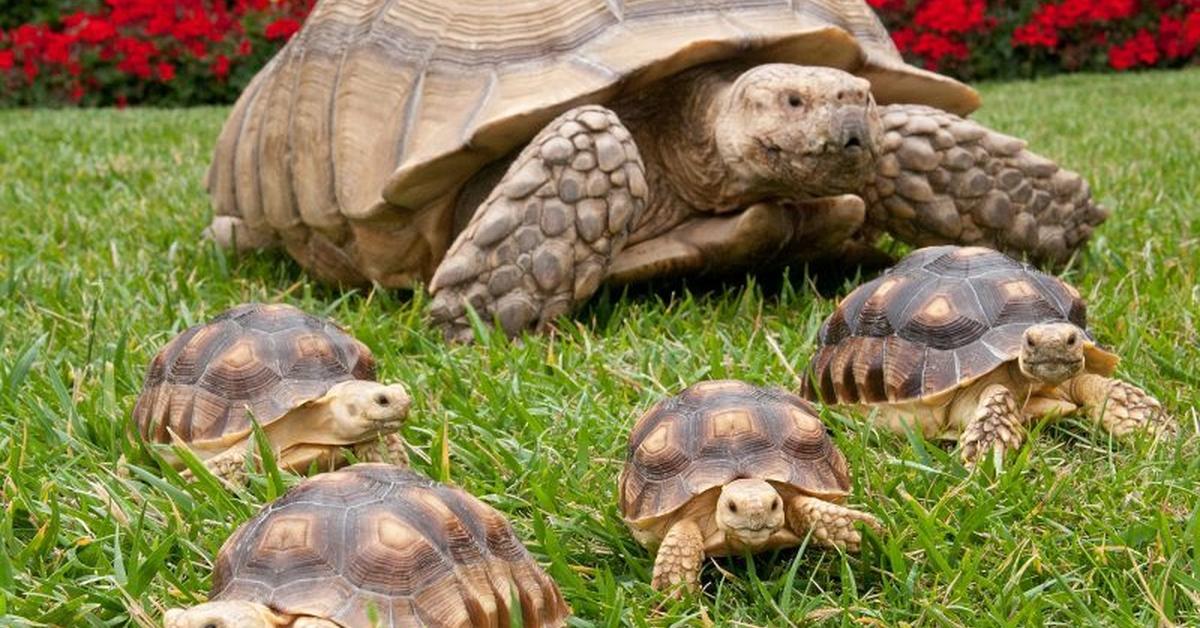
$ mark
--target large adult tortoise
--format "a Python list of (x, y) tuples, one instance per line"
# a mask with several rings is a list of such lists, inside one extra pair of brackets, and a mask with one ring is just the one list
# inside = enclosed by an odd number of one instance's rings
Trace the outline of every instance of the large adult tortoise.
[[(358, 459), (407, 463), (404, 441), (399, 431), (412, 401), (403, 385), (377, 383), (375, 360), (369, 348), (330, 320), (316, 317), (290, 305), (248, 303), (231, 308), (203, 324), (190, 327), (167, 343), (151, 361), (132, 415), (142, 438), (152, 443), (185, 445), (217, 476), (235, 485), (245, 481), (244, 465), (253, 430), (252, 419), (259, 422), (280, 466), (303, 472), (311, 466), (327, 470), (343, 463), (342, 447), (352, 447)], [(184, 461), (166, 451), (166, 460), (181, 469)]]
[(302, 29), (247, 87), (221, 132), (207, 182), (216, 211), (208, 234), (223, 245), (246, 249), (281, 243), (302, 266), (326, 281), (403, 288), (429, 282), (433, 317), (453, 337), (469, 336), (467, 304), (511, 334), (545, 324), (587, 300), (603, 281), (619, 284), (670, 275), (745, 271), (821, 258), (864, 259), (882, 229), (912, 244), (978, 243), (1052, 262), (1065, 260), (1105, 217), (1079, 176), (1025, 150), (1025, 143), (961, 118), (979, 106), (978, 93), (961, 83), (904, 63), (878, 18), (862, 0), (637, 1), (569, 0), (405, 2), (321, 0)]
[(900, 432), (912, 428), (930, 438), (958, 439), (962, 457), (970, 463), (989, 453), (1013, 450), (1023, 442), (1027, 424), (1048, 414), (1059, 415), (1081, 410), (1115, 437), (1175, 432), (1176, 426), (1157, 400), (1138, 387), (1111, 377), (1119, 357), (1097, 344), (1087, 328), (1085, 301), (1074, 287), (993, 250), (979, 247), (939, 246), (915, 251), (880, 277), (853, 290), (822, 325), (804, 394), (812, 400), (862, 406), (881, 424)]
[(462, 490), (431, 481), (415, 472), (386, 464), (359, 464), (336, 472), (319, 475), (296, 486), (244, 524), (224, 543), (216, 559), (210, 601), (187, 609), (169, 609), (164, 618), (165, 628), (322, 628), (440, 626), (449, 627), (509, 627), (517, 609), (525, 628), (551, 628), (565, 625), (569, 610), (554, 582), (532, 558), (501, 513)]
[(848, 464), (809, 403), (780, 389), (760, 388), (734, 379), (699, 382), (652, 407), (637, 422), (630, 434), (626, 464), (619, 479), (619, 506), (626, 523), (639, 543), (657, 549), (651, 586), (660, 590), (680, 585), (695, 589), (704, 556), (736, 554), (799, 546), (811, 535), (814, 545), (858, 551), (862, 540), (858, 522), (880, 533), (883, 527), (874, 516), (842, 505), (851, 490)]

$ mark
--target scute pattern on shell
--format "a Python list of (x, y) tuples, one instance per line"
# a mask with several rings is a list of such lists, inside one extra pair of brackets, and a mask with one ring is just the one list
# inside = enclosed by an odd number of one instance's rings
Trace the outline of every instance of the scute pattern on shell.
[(436, 210), (420, 212), (451, 193), (484, 166), (520, 147), (556, 116), (579, 104), (605, 104), (619, 95), (694, 66), (755, 54), (755, 60), (826, 65), (861, 74), (872, 82), (878, 102), (919, 102), (964, 114), (978, 106), (978, 95), (963, 83), (905, 64), (877, 16), (864, 0), (643, 0), (636, 2), (577, 0), (394, 2), (382, 0), (324, 0), (317, 3), (303, 27), (244, 90), (221, 131), (207, 181), (216, 215), (241, 217), (251, 229), (278, 234), (287, 250), (305, 267), (328, 280), (410, 287), (416, 279), (428, 279), (449, 242), (445, 217)]
[(762, 388), (734, 380), (700, 382), (657, 404), (641, 417), (631, 432), (625, 468), (620, 479), (620, 509), (627, 520), (636, 521), (662, 516), (683, 506), (693, 497), (738, 478), (757, 478), (788, 484), (815, 495), (841, 495), (849, 490), (848, 464), (827, 433), (814, 408), (803, 399), (778, 389)]
[(979, 377), (1018, 356), (1024, 330), (1035, 324), (1059, 321), (1072, 322), (1086, 332), (1086, 305), (1073, 286), (988, 248), (941, 246), (919, 249), (879, 277), (859, 287), (846, 296), (822, 326), (819, 335), (820, 348), (814, 356), (804, 392), (807, 398), (842, 403), (903, 402), (933, 395)]
[(360, 464), (335, 472), (318, 475), (296, 486), (240, 527), (224, 544), (217, 557), (210, 600), (255, 600), (283, 613), (326, 618), (347, 626), (367, 626), (373, 612), (383, 626), (433, 625), (444, 626), (506, 626), (514, 593), (527, 626), (561, 626), (570, 612), (555, 584), (528, 553), (502, 514), (462, 490), (432, 481), (411, 470), (384, 464)]
[(171, 443), (170, 429), (186, 443), (212, 439), (250, 429), (250, 416), (265, 425), (303, 403), (321, 396), (334, 384), (351, 379), (375, 380), (375, 361), (369, 349), (330, 321), (315, 317), (289, 305), (243, 304), (218, 315), (209, 322), (189, 328), (166, 345), (151, 362), (133, 414), (142, 436), (152, 442)]

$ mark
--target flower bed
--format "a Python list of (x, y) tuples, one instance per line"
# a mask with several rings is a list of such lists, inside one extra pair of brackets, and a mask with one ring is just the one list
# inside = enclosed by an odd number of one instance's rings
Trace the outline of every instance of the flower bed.
[(257, 70), (296, 32), (314, 1), (310, 0), (108, 0), (92, 7), (85, 3), (48, 21), (23, 23), (0, 34), (0, 106), (70, 103), (89, 105), (140, 103), (168, 105), (232, 101)]
[[(63, 104), (100, 105), (138, 103), (162, 105), (231, 102), (255, 73), (298, 29), (314, 0), (79, 0), (59, 0), (25, 11), (24, 22), (0, 29), (0, 106)], [(1174, 67), (1196, 62), (1200, 38), (1200, 0), (867, 0), (885, 20), (899, 49), (914, 63), (966, 79), (1024, 77), (1061, 71)]]
[(1062, 71), (1115, 69), (1119, 71), (1148, 67), (1173, 67), (1195, 62), (1200, 41), (1200, 0), (888, 0), (868, 0), (886, 22), (899, 49), (913, 63), (968, 79), (1026, 77)]

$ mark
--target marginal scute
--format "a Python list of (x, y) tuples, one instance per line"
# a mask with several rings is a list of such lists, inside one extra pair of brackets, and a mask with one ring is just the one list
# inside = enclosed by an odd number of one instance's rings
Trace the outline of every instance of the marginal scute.
[[(1068, 321), (1080, 327), (1088, 339), (1085, 305), (1076, 288), (989, 248), (941, 246), (918, 249), (879, 277), (853, 290), (825, 322), (804, 386), (804, 396), (834, 403), (895, 403), (930, 397), (975, 380), (1018, 356), (1024, 330), (1038, 323)], [(1097, 354), (1112, 355), (1096, 346)]]

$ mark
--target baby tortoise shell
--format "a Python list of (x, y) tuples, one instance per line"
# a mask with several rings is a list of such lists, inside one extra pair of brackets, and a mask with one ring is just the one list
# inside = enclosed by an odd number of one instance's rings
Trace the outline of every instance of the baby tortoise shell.
[(1086, 328), (1086, 306), (1076, 288), (992, 249), (976, 247), (939, 246), (919, 249), (877, 278), (859, 287), (844, 298), (819, 330), (819, 349), (813, 359), (803, 393), (808, 399), (847, 404), (934, 400), (944, 393), (969, 384), (1019, 356), (1024, 330), (1039, 323), (1070, 322), (1084, 330), (1087, 371), (1108, 376), (1115, 368), (1118, 357), (1098, 346)]
[(626, 465), (620, 479), (620, 509), (627, 522), (635, 528), (648, 529), (705, 492), (741, 478), (757, 478), (794, 487), (802, 493), (834, 501), (841, 501), (851, 489), (847, 462), (826, 431), (814, 408), (803, 399), (779, 389), (761, 388), (734, 379), (701, 382), (654, 406), (640, 418), (630, 434)]
[(508, 626), (513, 601), (519, 604), (525, 627), (562, 626), (570, 612), (555, 583), (532, 558), (502, 514), (463, 490), (435, 482), (411, 470), (384, 464), (360, 464), (316, 476), (297, 485), (239, 528), (220, 549), (214, 570), (211, 600), (247, 600), (263, 604), (279, 614), (324, 618), (343, 626), (368, 626), (374, 616), (378, 626)]
[(334, 384), (351, 379), (375, 380), (375, 361), (369, 348), (332, 322), (311, 315), (287, 304), (243, 304), (220, 314), (207, 323), (191, 327), (168, 343), (153, 359), (132, 415), (142, 436), (149, 442), (170, 443), (172, 432), (186, 443), (220, 440), (235, 434), (250, 433), (252, 417), (265, 426), (306, 402), (323, 396)]

